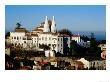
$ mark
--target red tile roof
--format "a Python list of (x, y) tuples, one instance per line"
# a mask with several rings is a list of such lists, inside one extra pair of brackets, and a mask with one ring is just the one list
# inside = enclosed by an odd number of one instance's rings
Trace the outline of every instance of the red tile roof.
[(16, 27), (15, 32), (29, 32), (24, 28), (17, 28)]
[(36, 34), (31, 34), (31, 36), (37, 36), (38, 38), (38, 35)]

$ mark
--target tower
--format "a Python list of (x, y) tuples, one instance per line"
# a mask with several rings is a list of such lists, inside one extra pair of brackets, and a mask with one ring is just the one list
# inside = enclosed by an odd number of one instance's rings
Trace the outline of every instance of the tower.
[(48, 21), (47, 15), (46, 17), (44, 27), (44, 32), (49, 32), (50, 31)]
[(51, 32), (56, 33), (56, 28), (55, 19), (53, 15), (53, 18), (51, 28)]

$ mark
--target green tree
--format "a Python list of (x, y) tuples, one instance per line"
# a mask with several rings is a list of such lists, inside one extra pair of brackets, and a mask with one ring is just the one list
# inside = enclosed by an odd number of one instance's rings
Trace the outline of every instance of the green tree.
[(72, 40), (70, 44), (70, 49), (71, 55), (75, 55), (76, 53), (77, 46), (77, 42), (73, 40)]
[(90, 46), (92, 50), (92, 51), (96, 51), (97, 47), (97, 44), (96, 39), (94, 33), (91, 33)]
[(85, 41), (85, 42), (90, 40), (88, 36), (83, 35), (82, 37), (81, 35), (81, 39)]
[(20, 23), (16, 23), (16, 28), (20, 28), (22, 25)]
[(5, 34), (5, 38), (9, 37), (10, 36), (10, 32), (8, 32)]
[(91, 33), (90, 44), (90, 49), (89, 53), (91, 53), (93, 57), (94, 56), (97, 57), (95, 56), (99, 57), (101, 53), (101, 50), (98, 46), (98, 42), (96, 40), (94, 33)]
[(72, 32), (68, 29), (64, 28), (66, 29), (62, 29), (58, 31), (60, 34), (66, 34), (70, 36), (72, 36)]
[(49, 50), (51, 48), (49, 46), (42, 44), (43, 45), (39, 45), (39, 48), (46, 50)]

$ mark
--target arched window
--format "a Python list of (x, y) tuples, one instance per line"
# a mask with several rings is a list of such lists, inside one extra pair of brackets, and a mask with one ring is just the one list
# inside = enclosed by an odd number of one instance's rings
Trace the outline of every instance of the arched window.
[(17, 41), (19, 38), (20, 37), (17, 37)]
[(16, 37), (13, 38), (16, 39)]
[(23, 42), (26, 43), (26, 41)]
[(62, 42), (62, 37), (61, 40)]
[(58, 40), (59, 42), (59, 37)]
[(47, 41), (47, 37), (45, 37), (45, 41)]

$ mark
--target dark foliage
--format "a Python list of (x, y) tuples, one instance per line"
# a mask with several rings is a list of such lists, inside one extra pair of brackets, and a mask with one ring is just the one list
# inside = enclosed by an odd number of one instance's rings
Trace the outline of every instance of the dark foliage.
[(90, 41), (90, 38), (87, 36), (84, 35), (80, 37), (84, 42)]
[(5, 38), (9, 37), (10, 36), (10, 32), (8, 32), (5, 34)]
[(70, 36), (72, 36), (72, 32), (68, 29), (62, 29), (58, 31), (60, 34), (66, 34)]

